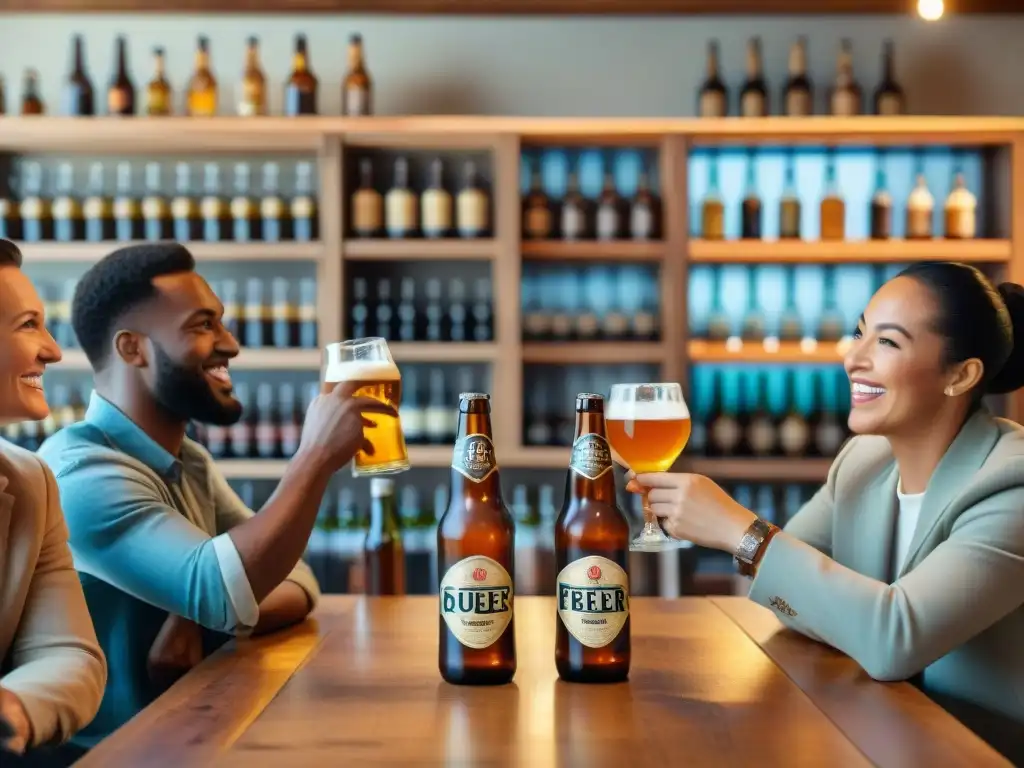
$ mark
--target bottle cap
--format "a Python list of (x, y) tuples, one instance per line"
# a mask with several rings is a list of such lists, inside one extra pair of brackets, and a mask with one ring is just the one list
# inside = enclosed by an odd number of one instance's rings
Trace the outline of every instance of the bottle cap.
[(373, 477), (370, 481), (371, 496), (374, 498), (379, 498), (393, 494), (394, 484), (392, 479), (381, 477)]

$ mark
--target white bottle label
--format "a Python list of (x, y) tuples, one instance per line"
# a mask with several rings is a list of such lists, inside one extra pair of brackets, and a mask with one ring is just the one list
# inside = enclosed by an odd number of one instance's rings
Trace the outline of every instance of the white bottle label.
[(604, 557), (592, 555), (571, 562), (558, 574), (557, 581), (558, 615), (563, 624), (573, 637), (586, 647), (599, 648), (606, 646), (618, 636), (629, 616), (629, 592), (628, 575), (618, 564)]
[(440, 585), (440, 612), (451, 632), (463, 646), (478, 649), (487, 648), (499, 639), (512, 619), (513, 613), (513, 583), (509, 574), (497, 561), (485, 556), (470, 556), (453, 565), (446, 573)]
[(616, 238), (619, 232), (619, 212), (610, 206), (603, 206), (599, 208), (597, 215), (597, 239), (602, 240), (610, 240)]
[(634, 206), (631, 212), (630, 233), (633, 239), (640, 240), (644, 240), (648, 239), (652, 236), (653, 226), (653, 217), (650, 209), (645, 206)]
[(784, 452), (788, 455), (801, 455), (806, 449), (809, 435), (806, 421), (801, 417), (790, 415), (781, 424), (779, 430), (779, 440)]

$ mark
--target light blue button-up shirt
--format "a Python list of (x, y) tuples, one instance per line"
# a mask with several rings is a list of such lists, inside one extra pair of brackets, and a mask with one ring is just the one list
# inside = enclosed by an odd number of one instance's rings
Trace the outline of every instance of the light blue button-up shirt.
[[(55, 473), (70, 534), (70, 546), (99, 639), (110, 665), (108, 685), (98, 717), (74, 741), (90, 747), (124, 723), (161, 693), (149, 681), (146, 666), (148, 652), (169, 613), (183, 616), (210, 631), (206, 651), (212, 651), (228, 635), (248, 635), (259, 620), (259, 609), (238, 553), (227, 531), (254, 516), (218, 472), (210, 454), (196, 442), (185, 439), (179, 457), (172, 456), (115, 406), (94, 392), (84, 421), (64, 429), (44, 443), (39, 452)], [(314, 605), (320, 590), (310, 568), (300, 561), (288, 578), (303, 588)]]

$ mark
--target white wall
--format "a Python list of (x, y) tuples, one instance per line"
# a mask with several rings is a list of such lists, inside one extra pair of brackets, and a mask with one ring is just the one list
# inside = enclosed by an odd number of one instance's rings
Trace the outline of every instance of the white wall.
[[(811, 71), (823, 102), (824, 88), (833, 77), (835, 53), (840, 36), (853, 39), (858, 77), (869, 93), (878, 78), (881, 40), (890, 35), (897, 42), (898, 74), (908, 93), (910, 111), (923, 114), (1024, 114), (1024, 80), (1019, 76), (1024, 48), (1024, 16), (948, 18), (931, 24), (910, 16), (790, 18), (487, 18), (346, 16), (198, 16), (10, 15), (0, 15), (0, 70), (8, 82), (8, 102), (18, 97), (22, 69), (31, 65), (41, 72), (44, 99), (55, 110), (61, 82), (68, 68), (70, 36), (77, 31), (86, 34), (89, 73), (96, 85), (105, 85), (113, 70), (113, 36), (122, 32), (131, 38), (130, 59), (137, 88), (150, 79), (150, 51), (156, 44), (167, 48), (173, 85), (180, 90), (190, 73), (196, 34), (203, 32), (211, 37), (215, 71), (224, 87), (233, 88), (240, 74), (245, 37), (253, 33), (262, 39), (265, 72), (279, 84), (289, 73), (292, 35), (300, 30), (308, 34), (315, 71), (321, 80), (321, 112), (338, 113), (347, 35), (357, 30), (364, 34), (379, 114), (458, 114), (653, 116), (693, 114), (696, 90), (703, 76), (705, 43), (710, 36), (719, 37), (730, 83), (742, 80), (744, 42), (751, 34), (761, 34), (773, 91), (782, 88), (788, 45), (797, 33), (809, 35)], [(273, 88), (271, 107), (280, 109), (281, 87)], [(234, 98), (225, 89), (221, 100), (228, 110)]]

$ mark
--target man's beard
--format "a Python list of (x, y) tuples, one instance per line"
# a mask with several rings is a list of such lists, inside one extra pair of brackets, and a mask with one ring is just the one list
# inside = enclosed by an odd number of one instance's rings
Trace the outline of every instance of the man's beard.
[(202, 369), (197, 370), (179, 365), (154, 342), (156, 373), (153, 395), (159, 405), (175, 418), (183, 422), (194, 421), (221, 426), (229, 426), (239, 421), (242, 416), (242, 404), (233, 399), (225, 403), (218, 399)]

